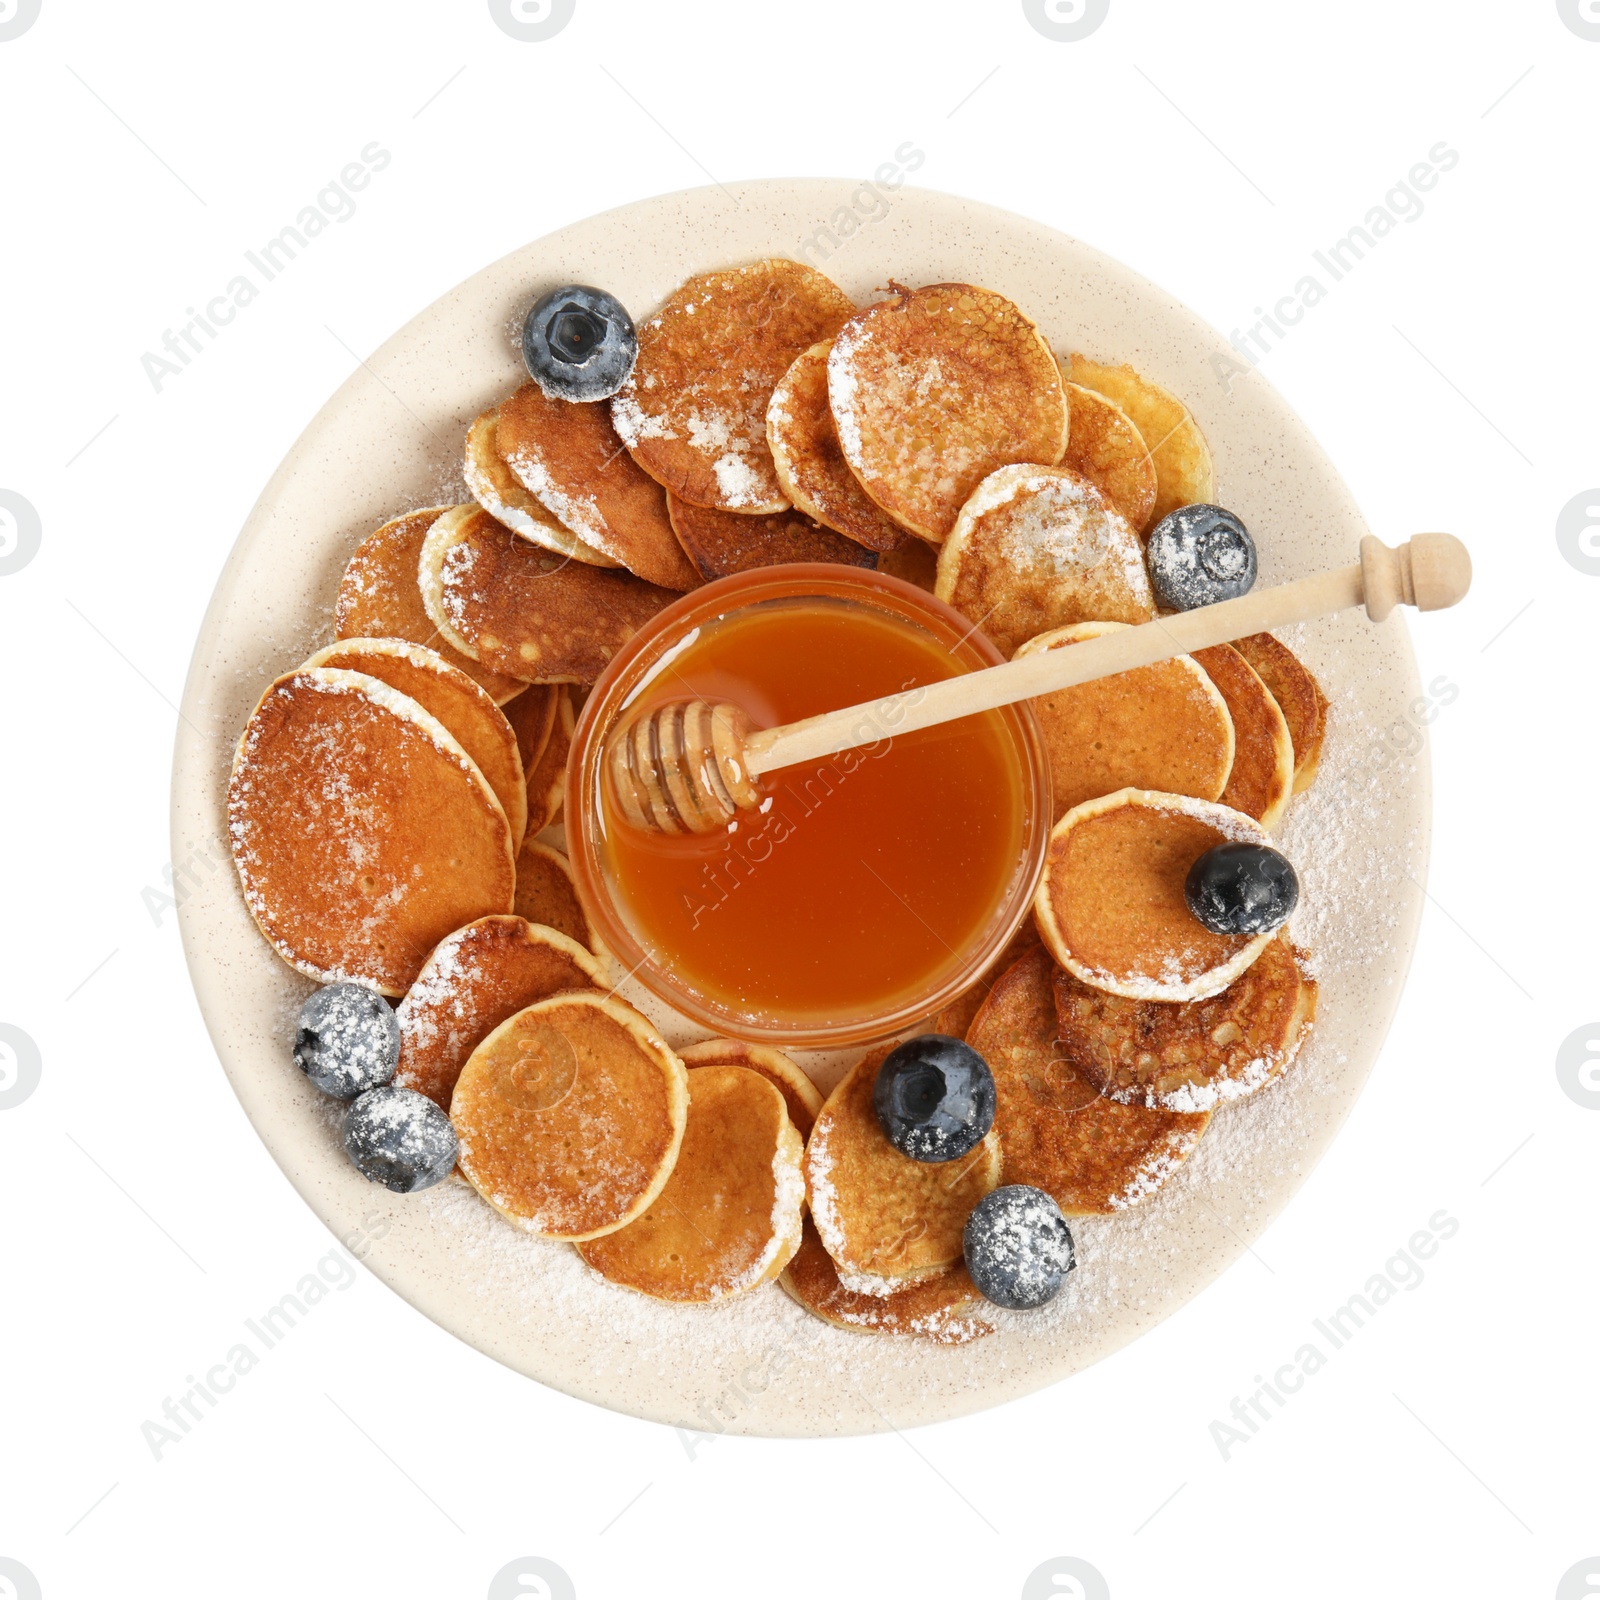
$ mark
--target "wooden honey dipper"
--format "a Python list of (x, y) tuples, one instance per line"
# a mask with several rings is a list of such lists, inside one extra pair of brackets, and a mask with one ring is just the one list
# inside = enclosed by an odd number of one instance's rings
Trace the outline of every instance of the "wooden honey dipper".
[(1360, 562), (1234, 599), (1184, 611), (1074, 644), (780, 726), (758, 731), (741, 707), (697, 700), (662, 705), (622, 725), (610, 735), (605, 759), (614, 793), (627, 819), (638, 828), (671, 833), (708, 833), (724, 829), (739, 811), (758, 807), (763, 796), (757, 780), (767, 772), (1032, 698), (1254, 634), (1364, 605), (1369, 619), (1381, 623), (1399, 603), (1430, 611), (1452, 607), (1466, 595), (1471, 581), (1471, 557), (1453, 535), (1430, 532), (1392, 549), (1370, 535), (1360, 542)]

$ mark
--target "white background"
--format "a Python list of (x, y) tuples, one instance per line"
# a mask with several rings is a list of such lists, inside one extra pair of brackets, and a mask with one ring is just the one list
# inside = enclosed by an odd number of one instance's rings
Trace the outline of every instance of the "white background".
[[(481, 1596), (513, 1557), (555, 1561), (579, 1595), (1014, 1595), (1052, 1557), (1092, 1562), (1115, 1598), (1600, 1594), (1567, 1569), (1600, 1551), (1594, 1459), (1595, 1193), (1600, 1114), (1559, 1087), (1557, 1046), (1600, 1013), (1593, 949), (1596, 577), (1562, 559), (1554, 531), (1561, 508), (1600, 478), (1595, 186), (1600, 48), (1565, 25), (1554, 2), (1284, 6), (1280, 0), (1117, 0), (1091, 38), (1053, 43), (1014, 4), (585, 0), (556, 39), (517, 43), (477, 4), (124, 5), (47, 0), (35, 26), (0, 46), (0, 487), (26, 496), (43, 524), (37, 559), (0, 578), (4, 700), (0, 1019), (38, 1043), (41, 1085), (0, 1117), (0, 1545), (45, 1596)], [(699, 1441), (545, 1392), (443, 1334), (367, 1275), (328, 1300), (159, 1463), (139, 1429), (324, 1255), (332, 1242), (274, 1167), (231, 1096), (196, 1013), (171, 912), (159, 915), (174, 710), (211, 585), (256, 494), (306, 421), (363, 356), (439, 293), (514, 246), (602, 208), (713, 180), (803, 173), (865, 178), (909, 139), (928, 156), (914, 181), (1016, 209), (1082, 237), (1151, 277), (1226, 332), (1251, 324), (1442, 139), (1461, 161), (1262, 366), (1308, 421), (1384, 538), (1447, 527), (1470, 541), (1478, 582), (1466, 606), (1414, 626), (1423, 677), (1459, 688), (1427, 731), (1436, 780), (1436, 845), (1420, 948), (1395, 1030), (1348, 1128), (1284, 1216), (1213, 1289), (1117, 1357), (1058, 1388), (967, 1421), (855, 1442)], [(158, 395), (139, 361), (374, 139), (394, 160), (329, 231)], [(1226, 1462), (1208, 1430), (1442, 1207), (1461, 1224), (1427, 1269)], [(1027, 1594), (1094, 1592), (1042, 1575)]]

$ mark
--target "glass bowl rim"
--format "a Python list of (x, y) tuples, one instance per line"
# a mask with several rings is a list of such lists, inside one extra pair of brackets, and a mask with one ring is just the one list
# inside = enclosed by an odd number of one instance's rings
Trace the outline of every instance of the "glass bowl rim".
[(652, 664), (668, 646), (654, 647), (700, 621), (769, 599), (840, 598), (872, 603), (919, 626), (937, 623), (954, 638), (942, 638), (938, 627), (926, 628), (949, 653), (972, 652), (974, 669), (1006, 660), (986, 634), (954, 608), (927, 591), (892, 575), (830, 563), (796, 563), (752, 569), (712, 581), (681, 596), (648, 621), (613, 657), (590, 692), (574, 731), (564, 794), (567, 849), (579, 900), (596, 934), (623, 972), (691, 1023), (719, 1035), (782, 1048), (822, 1050), (882, 1042), (933, 1016), (973, 985), (1001, 953), (1031, 909), (1048, 842), (1052, 809), (1051, 773), (1037, 719), (1027, 701), (1000, 708), (1018, 748), (1024, 796), (1024, 841), (1010, 889), (988, 931), (934, 989), (892, 1009), (828, 1024), (758, 1021), (720, 1007), (682, 986), (637, 942), (613, 904), (600, 863), (595, 829), (597, 763), (614, 716), (625, 707), (638, 685), (636, 668), (647, 659)]

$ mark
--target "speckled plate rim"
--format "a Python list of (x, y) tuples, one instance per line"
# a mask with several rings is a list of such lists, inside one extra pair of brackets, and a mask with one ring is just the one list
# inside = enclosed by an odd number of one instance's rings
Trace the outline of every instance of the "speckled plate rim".
[[(333, 1112), (287, 1063), (293, 1012), (308, 985), (284, 968), (251, 924), (227, 861), (223, 800), (236, 734), (264, 684), (331, 636), (331, 602), (346, 558), (360, 537), (397, 512), (461, 495), (454, 462), (467, 421), (520, 381), (515, 327), (536, 294), (557, 281), (602, 282), (642, 314), (689, 274), (768, 254), (811, 260), (862, 302), (887, 281), (973, 280), (1012, 296), (1036, 319), (1056, 349), (1131, 363), (1191, 405), (1216, 454), (1220, 500), (1238, 510), (1259, 535), (1263, 585), (1350, 560), (1366, 526), (1346, 487), (1298, 418), (1256, 371), (1224, 380), (1237, 361), (1215, 330), (1131, 270), (1043, 224), (964, 198), (904, 187), (868, 216), (855, 180), (785, 179), (708, 188), (648, 199), (573, 225), (513, 252), (441, 297), (374, 353), (314, 417), (267, 485), (228, 557), (199, 633), (179, 718), (171, 793), (174, 860), (205, 848), (225, 867), (192, 889), (179, 909), (185, 952), (203, 1018), (233, 1089), (268, 1150), (313, 1211), (390, 1287), (442, 1327), (508, 1366), (568, 1394), (655, 1421), (761, 1435), (826, 1436), (899, 1429), (970, 1413), (1050, 1385), (1124, 1346), (1183, 1305), (1242, 1255), (1302, 1185), (1346, 1119), (1387, 1035), (1414, 949), (1427, 863), (1431, 797), (1426, 755), (1383, 755), (1382, 732), (1421, 692), (1405, 626), (1397, 617), (1377, 629), (1350, 613), (1292, 635), (1334, 698), (1333, 723), (1305, 834), (1335, 855), (1325, 871), (1313, 861), (1308, 900), (1330, 907), (1317, 927), (1340, 957), (1327, 972), (1314, 1042), (1282, 1085), (1222, 1113), (1180, 1175), (1137, 1212), (1078, 1222), (1080, 1267), (1058, 1305), (967, 1347), (949, 1348), (833, 1330), (786, 1302), (749, 1311), (650, 1307), (680, 1321), (661, 1325), (609, 1296), (637, 1297), (561, 1269), (559, 1299), (528, 1293), (516, 1244), (493, 1240), (493, 1261), (464, 1249), (447, 1224), (460, 1195), (393, 1196), (363, 1183), (337, 1152)], [(740, 1386), (729, 1363), (756, 1358), (768, 1381)], [(1373, 880), (1356, 859), (1387, 852), (1397, 867)], [(1366, 931), (1350, 924), (1354, 884), (1364, 884)], [(700, 1316), (721, 1319), (727, 1332), (696, 1332)], [(654, 1011), (674, 1043), (690, 1035)], [(1361, 814), (1319, 813), (1347, 798)]]

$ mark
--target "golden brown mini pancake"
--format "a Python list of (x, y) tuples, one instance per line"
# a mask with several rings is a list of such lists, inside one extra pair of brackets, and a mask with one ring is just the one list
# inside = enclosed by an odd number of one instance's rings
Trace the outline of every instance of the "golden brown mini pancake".
[(515, 913), (531, 922), (555, 929), (589, 951), (599, 963), (602, 971), (609, 969), (609, 956), (597, 939), (577, 895), (568, 856), (530, 835), (523, 843), (517, 858)]
[(1052, 974), (1058, 970), (1042, 948), (1027, 955), (1000, 976), (969, 1032), (968, 1043), (984, 1057), (996, 1079), (996, 1128), (1003, 1152), (1002, 1182), (1034, 1186), (1048, 1192), (1066, 1215), (1102, 1214), (1126, 1209), (1153, 1194), (1191, 1152), (1209, 1122), (1209, 1111), (1153, 1110), (1103, 1099), (1058, 1043)]
[(520, 843), (527, 820), (525, 777), (515, 735), (507, 719), (484, 688), (436, 652), (398, 639), (348, 639), (317, 652), (304, 664), (307, 669), (326, 667), (366, 673), (410, 697), (444, 725), (476, 763), (505, 811), (514, 844)]
[(614, 430), (608, 402), (581, 403), (547, 398), (537, 385), (528, 382), (498, 408), (497, 447), (512, 475), (553, 517), (585, 543), (652, 583), (678, 592), (696, 587), (702, 581), (684, 554), (670, 526), (663, 489), (633, 461)]
[(986, 478), (966, 502), (939, 556), (936, 594), (982, 628), (1004, 654), (1010, 655), (1025, 641), (1051, 629), (1087, 621), (1144, 622), (1156, 615), (1140, 540), (1136, 532), (1092, 483), (1072, 469), (1019, 465), (1002, 468)]
[(832, 341), (822, 341), (798, 357), (773, 392), (767, 415), (767, 438), (781, 487), (798, 511), (870, 549), (882, 552), (895, 550), (911, 536), (883, 512), (863, 489), (843, 458), (828, 398), (828, 359)]
[(508, 1018), (473, 1051), (458, 1079), (451, 1102), (451, 1119), (460, 1142), (460, 1169), (482, 1196), (514, 1224), (542, 1237), (580, 1241), (612, 1232), (642, 1215), (662, 1190), (677, 1158), (687, 1112), (687, 1079), (683, 1066), (644, 1017), (612, 995), (579, 991), (542, 1000)]
[(869, 568), (876, 566), (875, 552), (793, 510), (762, 516), (742, 515), (692, 505), (668, 494), (670, 513), (678, 539), (700, 573), (709, 580), (756, 568), (799, 562), (825, 562)]
[(1271, 940), (1251, 967), (1220, 993), (1208, 999), (1177, 1005), (1127, 999), (1084, 985), (1070, 973), (1056, 968), (1053, 979), (1059, 1047), (1064, 1058), (1108, 1099), (1128, 1105), (1197, 1112), (1254, 1093), (1280, 1077), (1292, 1063), (1314, 1019), (1318, 987), (1285, 929)]
[(1259, 633), (1232, 642), (1232, 647), (1252, 666), (1278, 704), (1287, 725), (1294, 753), (1294, 793), (1304, 792), (1314, 781), (1325, 733), (1328, 702), (1314, 676), (1288, 647), (1269, 633)]
[(978, 980), (961, 996), (930, 1019), (930, 1031), (965, 1040), (973, 1021), (985, 1002), (997, 979), (1027, 953), (1042, 946), (1034, 918), (1029, 914), (1000, 953)]
[(614, 427), (639, 465), (672, 493), (692, 504), (754, 514), (778, 513), (788, 505), (766, 442), (766, 413), (773, 389), (802, 350), (831, 337), (855, 308), (847, 296), (820, 272), (790, 260), (769, 259), (688, 279), (638, 331), (638, 357), (627, 383), (611, 403)]
[(830, 1094), (814, 1126), (806, 1150), (806, 1190), (819, 1235), (832, 1259), (847, 1274), (886, 1280), (913, 1278), (962, 1259), (962, 1231), (974, 1205), (997, 1185), (1001, 1150), (993, 1130), (968, 1156), (948, 1163), (921, 1163), (904, 1156), (889, 1143), (878, 1123), (871, 1103), (876, 1074), (892, 1045), (867, 1054)]
[(1157, 499), (1157, 476), (1154, 462), (1135, 424), (1111, 399), (1083, 385), (1068, 383), (1069, 439), (1060, 464), (1073, 468), (1094, 483), (1137, 532), (1145, 531)]
[(514, 475), (499, 446), (499, 408), (482, 413), (470, 427), (465, 440), (463, 478), (476, 501), (489, 515), (525, 539), (565, 557), (604, 568), (615, 568), (621, 563), (592, 546), (559, 521)]
[(801, 1246), (779, 1279), (780, 1286), (804, 1309), (837, 1327), (864, 1333), (918, 1337), (940, 1344), (965, 1344), (994, 1332), (994, 1325), (976, 1314), (984, 1304), (963, 1263), (916, 1279), (887, 1296), (849, 1291), (840, 1281), (838, 1270), (808, 1217), (804, 1224)]
[(1262, 680), (1237, 651), (1227, 644), (1196, 651), (1193, 657), (1207, 673), (1227, 704), (1235, 735), (1233, 764), (1220, 802), (1257, 819), (1268, 830), (1280, 821), (1294, 787), (1294, 751), (1284, 714)]
[(1211, 933), (1189, 912), (1184, 891), (1186, 876), (1197, 857), (1228, 840), (1268, 844), (1268, 836), (1251, 818), (1221, 805), (1172, 794), (1127, 789), (1077, 806), (1058, 821), (1052, 831), (1034, 907), (1041, 938), (1055, 960), (1091, 986), (1136, 999), (1179, 1001), (1204, 998), (1225, 988), (1257, 958), (1273, 935), (1227, 936)]
[(427, 533), (418, 576), (427, 613), (453, 645), (493, 669), (534, 682), (594, 683), (610, 658), (644, 623), (678, 597), (672, 592), (647, 583), (625, 570), (608, 570), (566, 559), (522, 539), (474, 505), (441, 516)]
[(592, 954), (553, 928), (533, 926), (520, 916), (499, 915), (478, 919), (450, 935), (435, 948), (397, 1010), (402, 1049), (393, 1083), (423, 1093), (448, 1112), (455, 1084), (471, 1052), (508, 1017), (539, 1000), (568, 990), (603, 986), (605, 976)]
[[(1051, 767), (1056, 819), (1085, 801), (1128, 787), (1184, 794), (1209, 801), (1221, 798), (1233, 763), (1234, 731), (1227, 704), (1204, 670), (1190, 656), (1182, 656), (1035, 698), (1031, 703), (1040, 726)], [(1028, 641), (1015, 654), (1019, 658), (1063, 647), (1119, 629), (1124, 624), (1097, 621), (1054, 630)]]
[(529, 813), (528, 836), (532, 837), (550, 825), (560, 813), (564, 802), (568, 761), (576, 720), (570, 692), (565, 685), (552, 686), (557, 696), (550, 735), (537, 763), (528, 771), (527, 794)]
[(780, 1092), (760, 1075), (737, 1065), (699, 1069), (688, 1077), (688, 1114), (677, 1159), (662, 1191), (643, 1214), (623, 1228), (577, 1247), (586, 1262), (610, 1281), (670, 1302), (710, 1303), (744, 1293), (776, 1278), (800, 1245), (804, 1186), (801, 1171), (803, 1142), (787, 1115)]
[(909, 538), (895, 550), (879, 553), (877, 571), (912, 584), (930, 594), (936, 591), (938, 549), (921, 539)]
[(505, 812), (477, 766), (440, 722), (411, 699), (368, 675), (334, 669), (301, 669), (274, 680), (257, 704), (237, 746), (228, 792), (228, 828), (247, 904), (260, 929), (287, 963), (321, 982), (358, 980), (388, 995), (404, 994), (432, 950), (446, 934), (484, 915), (510, 911), (514, 889), (514, 851)]
[(689, 1070), (707, 1066), (739, 1066), (756, 1072), (773, 1084), (783, 1097), (789, 1117), (802, 1139), (808, 1137), (824, 1099), (807, 1074), (786, 1055), (772, 1048), (724, 1038), (714, 1038), (679, 1051), (680, 1058)]
[(505, 708), (506, 719), (514, 732), (526, 782), (537, 767), (550, 740), (557, 718), (559, 701), (567, 696), (568, 690), (563, 685), (531, 685)]
[(897, 287), (892, 297), (856, 313), (835, 338), (828, 362), (829, 399), (844, 459), (870, 497), (900, 526), (935, 544), (944, 543), (969, 495), (996, 469), (1015, 463), (1059, 462), (1068, 437), (1066, 399), (1056, 362), (1038, 329), (1013, 303), (992, 291), (949, 282), (911, 291)]
[(341, 580), (334, 614), (337, 638), (393, 637), (431, 648), (472, 677), (502, 706), (521, 694), (526, 686), (521, 681), (489, 669), (451, 645), (425, 610), (418, 582), (421, 550), (428, 531), (447, 508), (432, 508), (391, 519), (364, 540), (351, 557)]
[(1186, 504), (1214, 502), (1216, 491), (1211, 451), (1188, 408), (1172, 394), (1138, 374), (1130, 365), (1104, 366), (1075, 353), (1070, 360), (1070, 380), (1106, 396), (1122, 409), (1136, 426), (1154, 462), (1157, 479), (1157, 496), (1146, 525), (1152, 527), (1174, 509)]

